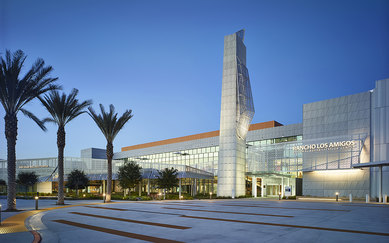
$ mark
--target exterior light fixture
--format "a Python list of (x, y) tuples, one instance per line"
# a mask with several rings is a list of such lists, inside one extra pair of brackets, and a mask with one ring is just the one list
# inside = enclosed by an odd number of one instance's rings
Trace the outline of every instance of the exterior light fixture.
[(335, 193), (336, 197), (336, 201), (338, 201), (339, 193), (340, 192), (337, 192)]
[(83, 194), (83, 197), (86, 197), (86, 194)]
[(210, 199), (212, 199), (212, 192), (208, 193), (210, 194)]
[(38, 210), (38, 203), (39, 197), (37, 196), (35, 196), (34, 200), (35, 198), (35, 210)]
[(281, 200), (281, 192), (279, 192), (279, 200)]
[(107, 194), (103, 193), (103, 203), (106, 203), (106, 195)]

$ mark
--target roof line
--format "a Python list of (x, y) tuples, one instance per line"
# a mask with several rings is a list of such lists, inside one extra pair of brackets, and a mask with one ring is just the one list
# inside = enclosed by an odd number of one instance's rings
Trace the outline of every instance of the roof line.
[[(214, 131), (202, 133), (191, 135), (180, 137), (163, 140), (152, 142), (135, 145), (131, 146), (123, 147), (121, 149), (122, 152), (127, 151), (145, 148), (153, 147), (157, 146), (170, 144), (182, 142), (194, 140), (198, 139), (202, 139), (219, 136), (220, 132), (219, 130), (215, 131)], [(273, 120), (273, 121), (262, 122), (262, 123), (251, 124), (249, 128), (249, 131), (258, 130), (262, 129), (275, 127), (279, 126), (283, 126), (282, 124), (278, 122)]]

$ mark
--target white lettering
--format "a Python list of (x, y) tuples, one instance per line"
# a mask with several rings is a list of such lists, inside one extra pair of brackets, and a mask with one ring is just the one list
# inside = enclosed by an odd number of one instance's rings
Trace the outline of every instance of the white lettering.
[(294, 146), (292, 147), (293, 151), (300, 152), (310, 152), (326, 150), (343, 149), (352, 147), (357, 144), (355, 143), (357, 142), (350, 140), (346, 141), (334, 142), (327, 143), (313, 144), (302, 145)]

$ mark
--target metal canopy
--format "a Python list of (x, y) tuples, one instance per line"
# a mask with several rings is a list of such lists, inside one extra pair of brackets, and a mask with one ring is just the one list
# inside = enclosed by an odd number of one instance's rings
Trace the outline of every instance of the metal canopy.
[[(212, 179), (214, 178), (213, 174), (208, 172), (187, 166), (186, 165), (185, 171), (178, 171), (177, 174), (177, 178), (181, 178), (206, 179)], [(150, 168), (146, 168), (141, 170), (142, 179), (157, 179), (157, 178), (159, 174), (157, 169)], [(106, 172), (101, 174), (87, 174), (88, 179), (92, 181), (107, 180), (107, 176)], [(58, 177), (56, 175), (54, 176), (48, 176), (40, 177), (37, 182), (49, 182), (58, 181)], [(118, 178), (117, 173), (113, 173), (112, 175), (112, 179), (117, 180)], [(65, 175), (63, 180), (67, 181), (67, 175)]]
[(371, 167), (388, 166), (389, 166), (389, 161), (379, 161), (377, 162), (362, 163), (354, 165), (353, 164), (353, 168)]

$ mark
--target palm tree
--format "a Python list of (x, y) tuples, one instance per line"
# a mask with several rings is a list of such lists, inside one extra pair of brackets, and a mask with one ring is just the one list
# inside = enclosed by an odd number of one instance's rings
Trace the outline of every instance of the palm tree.
[(106, 202), (111, 201), (112, 181), (112, 169), (113, 147), (113, 142), (116, 136), (126, 123), (133, 117), (132, 110), (126, 110), (120, 118), (117, 118), (117, 114), (113, 105), (110, 105), (110, 111), (106, 112), (102, 104), (100, 104), (101, 114), (96, 114), (92, 107), (88, 107), (89, 111), (88, 113), (92, 118), (100, 129), (107, 140), (106, 151), (108, 167), (107, 170), (107, 185)]
[(65, 125), (80, 115), (86, 112), (86, 108), (92, 104), (92, 100), (88, 100), (81, 102), (77, 99), (78, 90), (74, 88), (68, 96), (64, 92), (61, 96), (58, 91), (52, 91), (47, 95), (40, 99), (43, 105), (52, 117), (44, 120), (55, 123), (58, 127), (57, 134), (58, 160), (58, 199), (57, 204), (64, 205), (64, 159), (65, 137), (66, 136), (65, 129)]
[(48, 91), (61, 88), (53, 83), (58, 79), (49, 77), (49, 75), (53, 69), (51, 66), (46, 66), (43, 60), (39, 58), (36, 61), (24, 76), (20, 78), (20, 73), (26, 59), (26, 56), (23, 51), (18, 50), (12, 54), (7, 49), (4, 60), (1, 56), (0, 67), (0, 100), (5, 112), (5, 134), (7, 141), (8, 190), (7, 195), (7, 202), (8, 210), (16, 210), (16, 149), (15, 151), (17, 136), (17, 115), (19, 111), (37, 123), (42, 130), (46, 130), (44, 122), (38, 119), (34, 114), (23, 108), (27, 103)]

